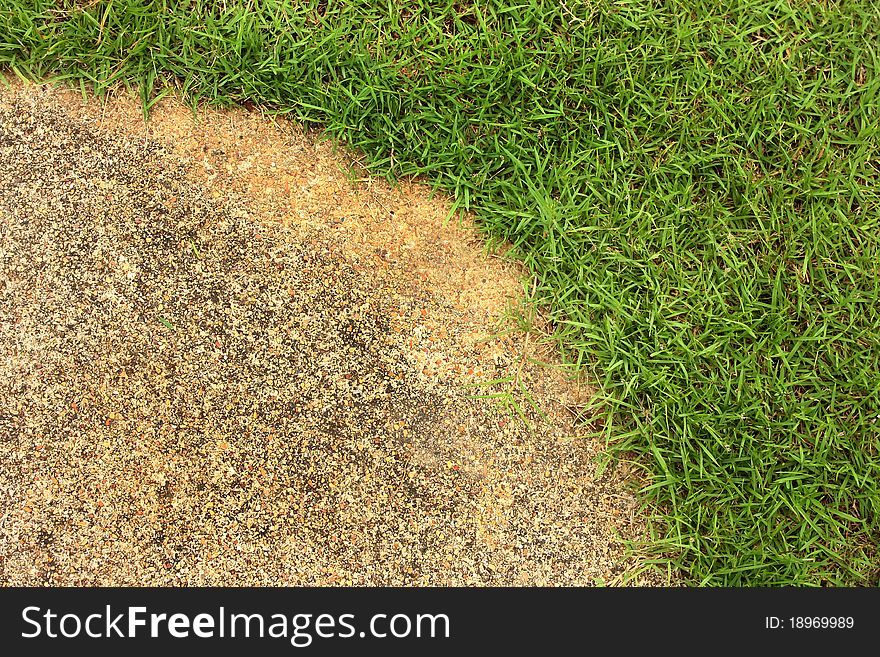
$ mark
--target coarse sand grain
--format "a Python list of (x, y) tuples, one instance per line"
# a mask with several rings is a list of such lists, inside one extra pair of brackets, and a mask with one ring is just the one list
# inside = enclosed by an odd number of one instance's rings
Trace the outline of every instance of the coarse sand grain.
[[(273, 585), (588, 585), (600, 582), (660, 583), (650, 572), (626, 581), (640, 563), (624, 552), (623, 541), (647, 534), (624, 466), (596, 475), (597, 448), (572, 421), (591, 390), (534, 361), (553, 357), (527, 334), (498, 332), (499, 316), (522, 295), (520, 269), (500, 254), (487, 254), (468, 223), (444, 222), (451, 204), (414, 181), (393, 187), (360, 174), (352, 156), (285, 121), (242, 110), (200, 110), (196, 118), (179, 100), (164, 99), (146, 124), (135, 101), (123, 93), (87, 102), (66, 89), (8, 81), (0, 96), (0, 583), (7, 585)], [(524, 421), (478, 393), (503, 394), (509, 387), (528, 390), (545, 416), (523, 401)]]

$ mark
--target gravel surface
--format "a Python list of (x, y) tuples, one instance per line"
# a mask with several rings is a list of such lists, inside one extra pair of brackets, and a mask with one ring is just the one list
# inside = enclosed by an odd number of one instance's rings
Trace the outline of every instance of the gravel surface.
[(0, 107), (0, 584), (13, 585), (570, 585), (614, 582), (638, 564), (622, 558), (621, 538), (641, 535), (636, 505), (617, 472), (594, 478), (594, 448), (563, 421), (530, 416), (528, 425), (438, 372), (441, 364), (461, 372), (473, 365), (456, 340), (468, 328), (444, 301), (393, 285), (393, 277), (375, 275), (375, 262), (346, 252), (331, 235), (261, 220), (247, 200), (199, 183), (190, 175), (192, 166), (155, 140), (105, 133), (39, 96), (4, 91)]

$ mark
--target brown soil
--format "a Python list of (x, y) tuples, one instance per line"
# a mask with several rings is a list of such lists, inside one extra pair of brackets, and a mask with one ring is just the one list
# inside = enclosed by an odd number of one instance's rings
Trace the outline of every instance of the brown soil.
[[(450, 201), (413, 181), (395, 187), (361, 174), (354, 156), (285, 121), (242, 110), (200, 110), (197, 116), (174, 98), (159, 103), (147, 124), (136, 101), (122, 94), (85, 102), (72, 91), (14, 83), (0, 94), (0, 337), (0, 484), (0, 582), (11, 584), (227, 585), (378, 584), (570, 585), (620, 581), (639, 564), (624, 557), (620, 539), (644, 534), (624, 468), (594, 477), (597, 449), (571, 421), (591, 390), (568, 381), (561, 368), (533, 364), (553, 359), (538, 336), (518, 333), (499, 320), (522, 296), (524, 272), (499, 253), (487, 254), (469, 220), (446, 222)], [(474, 392), (504, 394), (513, 389), (528, 419), (525, 423)], [(518, 390), (527, 390), (547, 417), (534, 413)], [(502, 384), (465, 387), (502, 378)]]

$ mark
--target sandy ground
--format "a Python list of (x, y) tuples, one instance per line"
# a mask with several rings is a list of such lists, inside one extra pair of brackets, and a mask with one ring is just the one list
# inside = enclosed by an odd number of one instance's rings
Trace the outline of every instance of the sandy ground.
[[(15, 83), (0, 92), (0, 583), (11, 585), (580, 585), (622, 582), (639, 564), (623, 557), (621, 540), (645, 534), (623, 468), (594, 477), (597, 448), (571, 424), (590, 391), (531, 360), (553, 358), (532, 335), (499, 330), (499, 317), (522, 291), (521, 272), (499, 254), (487, 254), (467, 223), (444, 223), (450, 203), (415, 182), (393, 187), (361, 175), (353, 157), (286, 122), (241, 110), (191, 112), (174, 99), (161, 102), (147, 125), (136, 102), (123, 95), (86, 102), (70, 91)], [(498, 393), (522, 385), (547, 415), (542, 417), (525, 404), (527, 423), (474, 393)], [(506, 378), (492, 387), (467, 385)], [(642, 575), (635, 584), (658, 583)]]

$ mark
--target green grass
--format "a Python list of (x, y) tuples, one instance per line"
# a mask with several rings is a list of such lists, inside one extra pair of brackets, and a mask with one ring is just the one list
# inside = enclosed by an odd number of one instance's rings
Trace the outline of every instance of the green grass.
[(368, 155), (372, 171), (392, 177), (418, 175), (453, 193), (459, 207), (473, 209), (489, 240), (507, 239), (537, 279), (532, 301), (550, 322), (563, 357), (603, 385), (590, 417), (615, 454), (642, 464), (648, 484), (642, 492), (658, 535), (649, 549), (657, 568), (676, 568), (689, 583), (711, 585), (872, 585), (880, 580), (880, 94), (880, 5), (874, 0), (535, 0), (436, 2), (301, 2), (242, 0), (180, 2), (0, 0), (0, 65), (34, 80), (58, 75), (92, 93), (122, 82), (140, 90), (146, 108), (174, 84), (195, 104), (255, 102), (319, 127)]

